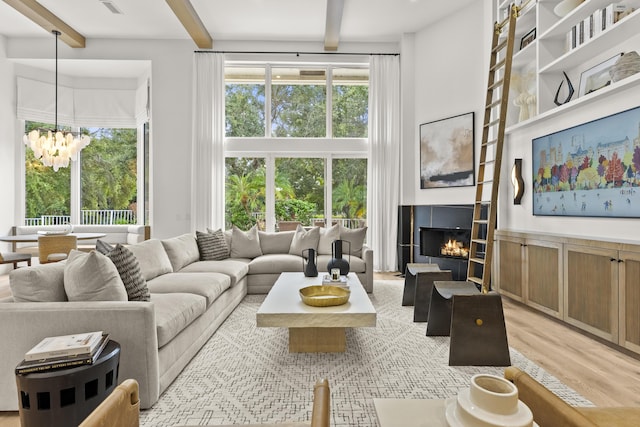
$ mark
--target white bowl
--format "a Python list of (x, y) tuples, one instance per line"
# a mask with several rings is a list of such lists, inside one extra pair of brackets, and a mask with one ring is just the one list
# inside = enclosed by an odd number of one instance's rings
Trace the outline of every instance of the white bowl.
[(554, 11), (555, 14), (560, 17), (564, 17), (565, 16), (574, 9), (581, 4), (585, 0), (562, 0), (559, 4), (555, 6)]

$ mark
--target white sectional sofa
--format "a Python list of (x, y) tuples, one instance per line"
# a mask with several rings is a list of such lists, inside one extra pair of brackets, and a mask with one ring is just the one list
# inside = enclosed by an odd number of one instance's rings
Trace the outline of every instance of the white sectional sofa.
[[(133, 254), (150, 295), (150, 301), (107, 300), (71, 301), (71, 271), (78, 266), (76, 259), (105, 263), (103, 255), (95, 253), (74, 254), (65, 262), (22, 268), (11, 271), (10, 282), (13, 296), (0, 301), (0, 342), (9, 343), (0, 350), (2, 365), (0, 372), (0, 410), (18, 410), (18, 404), (14, 368), (28, 350), (44, 337), (98, 330), (108, 332), (111, 338), (121, 344), (119, 381), (133, 377), (140, 383), (141, 408), (150, 408), (247, 293), (267, 293), (282, 271), (302, 271), (302, 256), (289, 252), (302, 242), (294, 232), (266, 233), (259, 232), (260, 253), (253, 257), (230, 257), (218, 260), (202, 260), (195, 235), (188, 234), (165, 240), (152, 239), (126, 246)], [(369, 293), (373, 291), (372, 251), (363, 245), (358, 256), (351, 256), (351, 266)], [(246, 241), (234, 240), (240, 234), (226, 233), (226, 240), (231, 248), (231, 255), (241, 254)], [(323, 252), (318, 258), (318, 270), (325, 271), (330, 256)], [(98, 282), (103, 268), (94, 268), (90, 281)]]

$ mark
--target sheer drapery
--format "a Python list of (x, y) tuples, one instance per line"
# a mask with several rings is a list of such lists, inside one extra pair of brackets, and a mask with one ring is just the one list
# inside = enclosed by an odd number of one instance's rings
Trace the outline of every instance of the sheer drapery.
[(224, 227), (224, 170), (225, 166), (224, 153), (224, 118), (225, 96), (224, 69), (224, 55), (216, 53), (194, 53), (193, 115), (192, 130), (193, 135), (192, 146), (192, 188), (191, 217), (192, 231), (199, 230), (204, 231), (207, 227), (215, 229)]
[(400, 80), (399, 57), (372, 55), (370, 61), (369, 108), (369, 120), (368, 207), (367, 215), (369, 227), (368, 245), (373, 249), (373, 266), (376, 271), (396, 271), (397, 211), (399, 192), (400, 108)]

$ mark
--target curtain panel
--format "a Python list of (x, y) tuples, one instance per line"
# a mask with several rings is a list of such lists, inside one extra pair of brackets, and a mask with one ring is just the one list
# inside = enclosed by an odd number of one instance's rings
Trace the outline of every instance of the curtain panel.
[[(108, 89), (76, 88), (58, 85), (58, 124), (74, 127), (136, 128), (148, 121), (148, 90), (146, 80), (145, 84), (136, 89)], [(49, 123), (55, 123), (55, 84), (19, 77), (17, 77), (17, 119)]]
[(191, 225), (192, 231), (200, 230), (224, 228), (225, 194), (224, 189), (225, 171), (224, 144), (225, 121), (224, 116), (225, 102), (224, 55), (217, 53), (195, 52), (194, 57), (193, 101), (192, 144), (192, 174), (191, 179), (192, 195), (191, 208), (192, 216)]
[(395, 271), (397, 254), (397, 208), (399, 199), (400, 119), (400, 73), (398, 56), (372, 55), (370, 60), (369, 117), (368, 203), (369, 243), (374, 252), (373, 261), (375, 271)]

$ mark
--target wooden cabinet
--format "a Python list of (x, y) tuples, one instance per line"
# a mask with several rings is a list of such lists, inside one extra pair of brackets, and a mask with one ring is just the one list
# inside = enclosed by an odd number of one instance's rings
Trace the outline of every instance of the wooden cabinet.
[[(608, 97), (632, 87), (640, 85), (640, 73), (619, 81), (613, 82), (605, 87), (591, 93), (579, 94), (579, 90), (582, 73), (621, 52), (640, 51), (640, 32), (636, 31), (640, 23), (640, 0), (629, 0), (624, 3), (635, 10), (603, 31), (590, 32), (582, 44), (570, 49), (568, 45), (568, 35), (574, 26), (580, 27), (580, 22), (591, 21), (590, 17), (614, 2), (613, 0), (586, 0), (562, 18), (553, 13), (558, 2), (547, 0), (515, 0), (515, 4), (522, 4), (523, 8), (517, 21), (516, 36), (512, 65), (511, 98), (515, 101), (518, 96), (525, 92), (529, 101), (527, 118), (523, 119), (518, 108), (510, 108), (507, 114), (507, 133), (522, 125), (527, 125), (539, 120), (559, 114), (580, 104), (606, 101)], [(558, 88), (564, 77), (565, 72), (574, 86), (575, 92), (570, 101), (559, 106), (554, 102)], [(502, 20), (514, 0), (497, 0), (497, 20)], [(536, 36), (533, 41), (523, 42), (534, 28)], [(525, 79), (524, 87), (519, 87), (519, 79)], [(567, 93), (564, 89), (560, 101), (567, 97)], [(568, 83), (564, 82), (562, 87), (566, 89)]]
[(498, 253), (497, 272), (498, 278), (495, 282), (500, 292), (508, 296), (553, 316), (562, 318), (562, 284), (563, 280), (562, 269), (562, 247), (559, 243), (530, 238), (502, 236), (498, 237)]
[(502, 294), (562, 320), (583, 330), (640, 354), (640, 242), (616, 242), (550, 234), (498, 230), (496, 234), (497, 252), (495, 259), (493, 287)]

